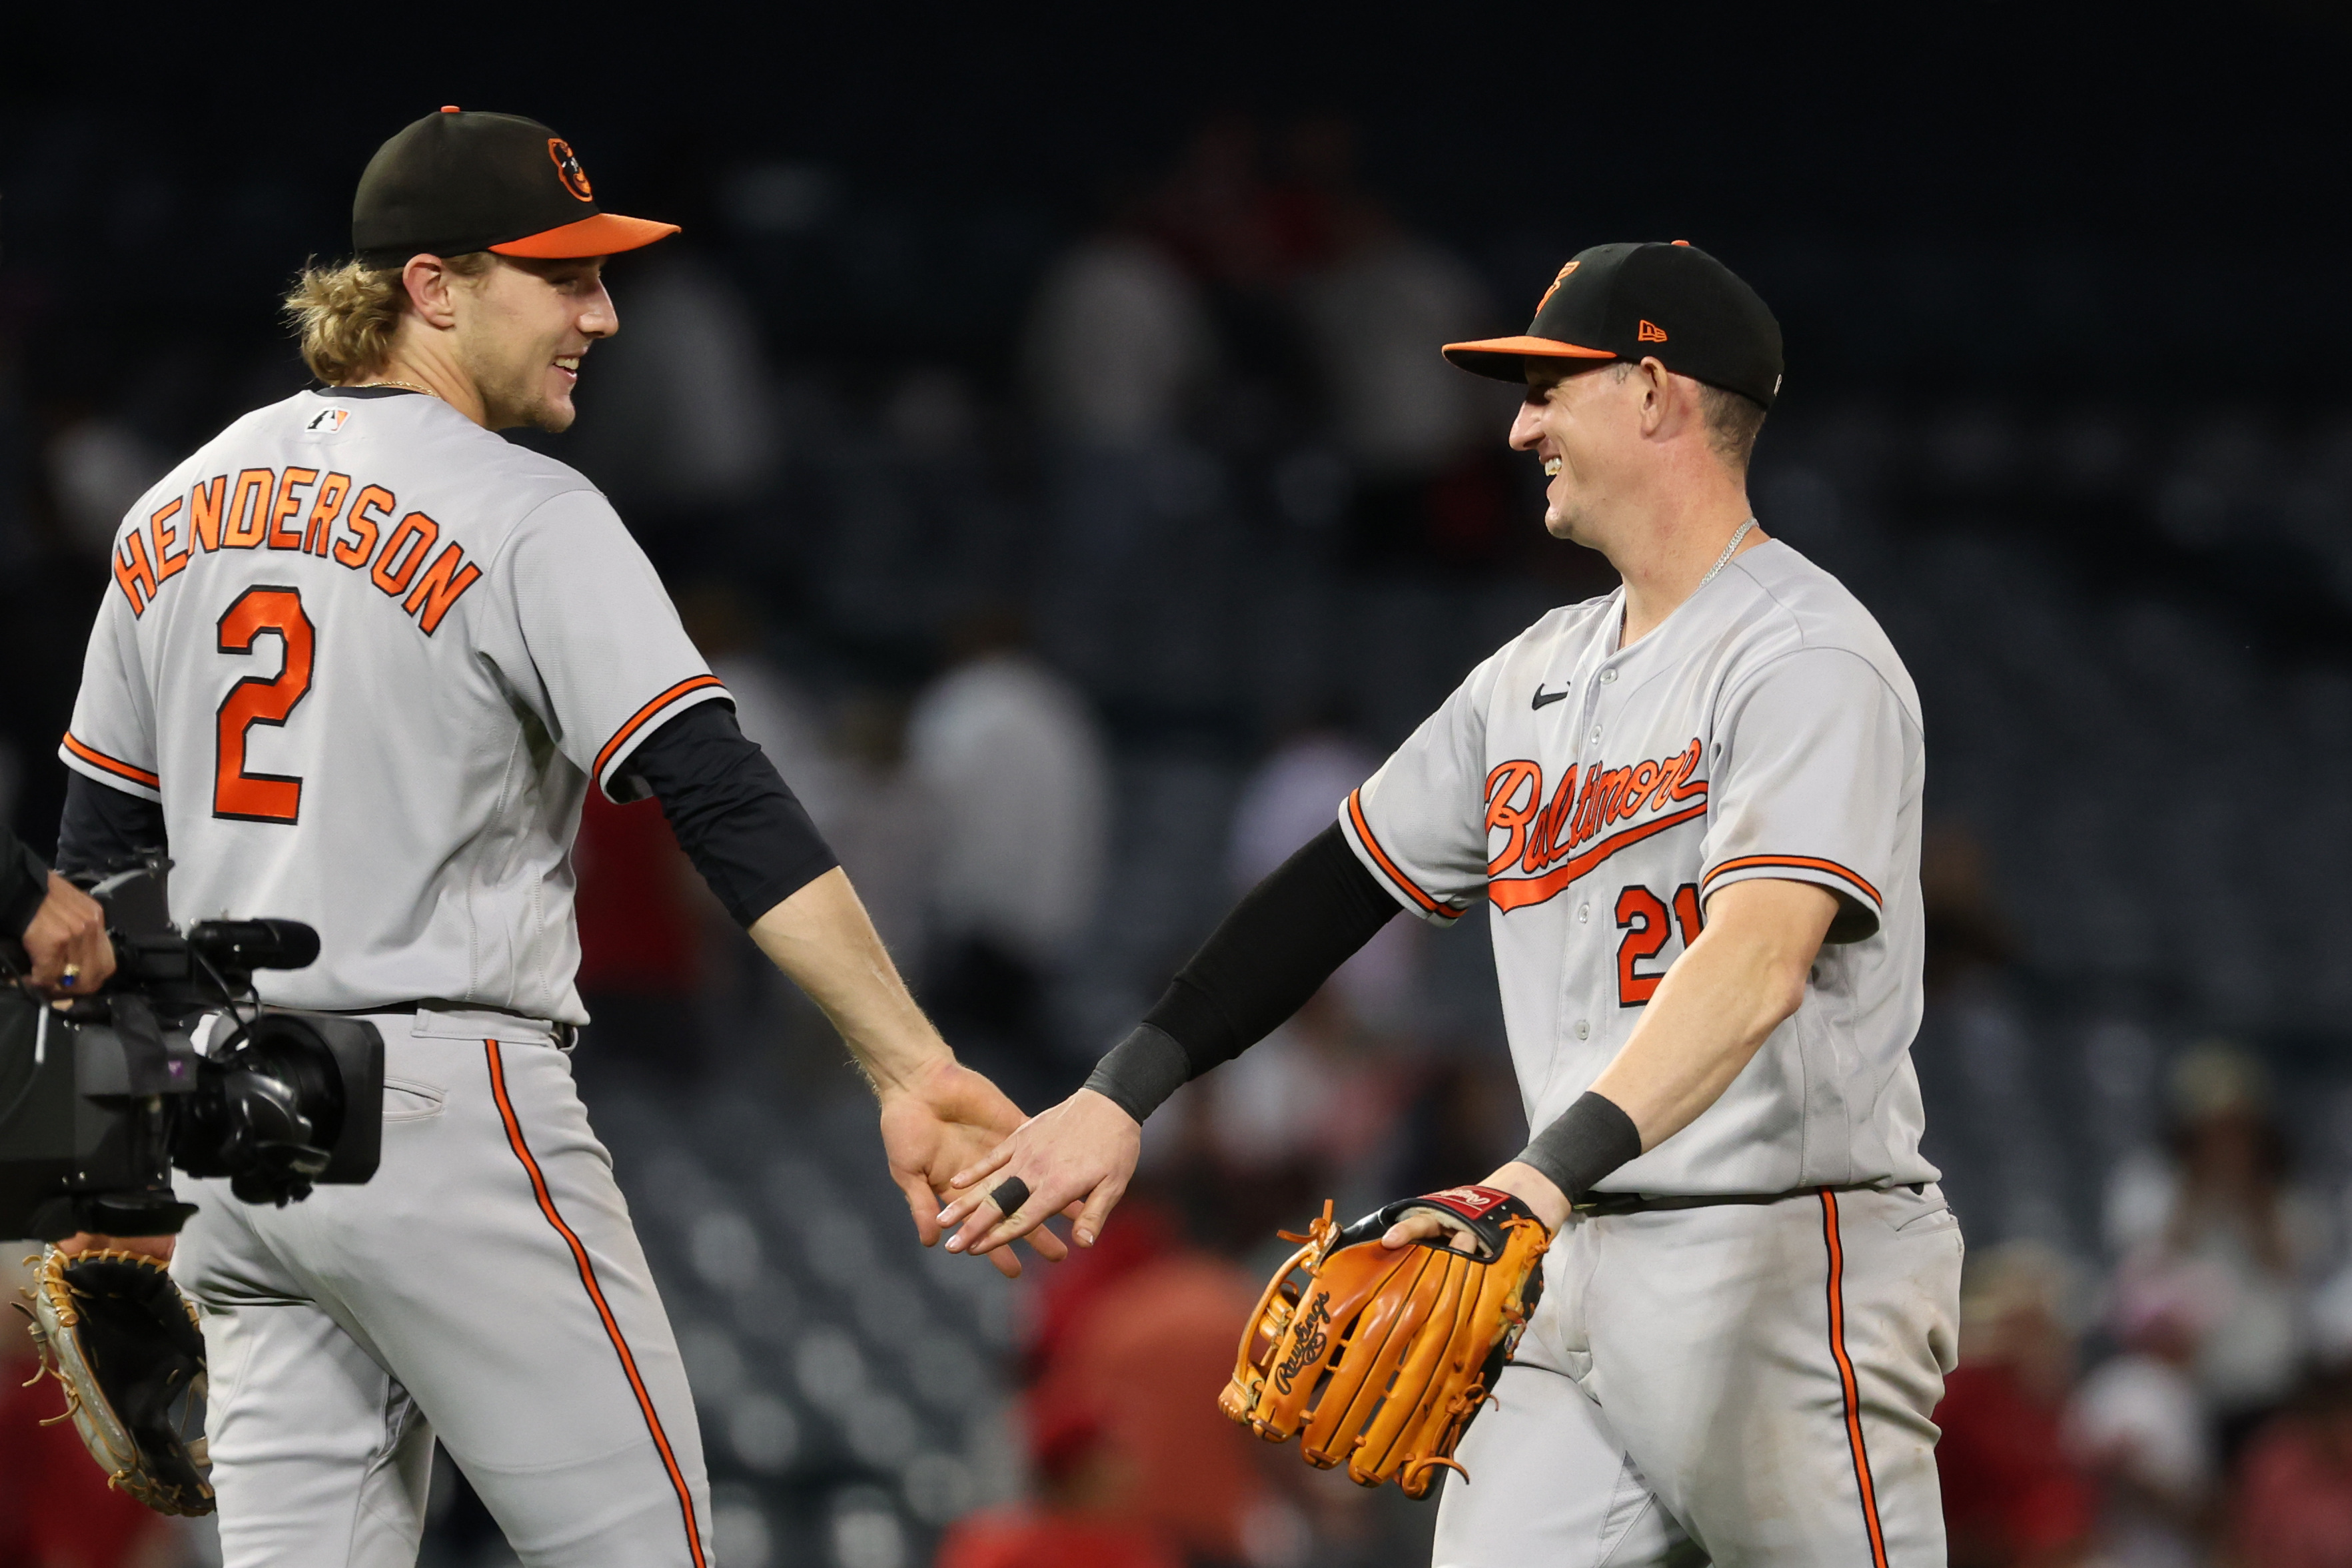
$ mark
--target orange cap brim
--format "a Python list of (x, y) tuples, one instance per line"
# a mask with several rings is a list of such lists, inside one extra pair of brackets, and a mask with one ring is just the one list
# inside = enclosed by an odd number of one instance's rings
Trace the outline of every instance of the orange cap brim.
[(1497, 380), (1519, 381), (1524, 377), (1523, 361), (1528, 358), (1570, 359), (1592, 361), (1617, 360), (1617, 353), (1538, 336), (1519, 336), (1446, 344), (1441, 351), (1456, 366)]
[(611, 255), (639, 248), (678, 232), (678, 225), (609, 214), (598, 214), (581, 220), (488, 247), (497, 254), (540, 259), (576, 258)]

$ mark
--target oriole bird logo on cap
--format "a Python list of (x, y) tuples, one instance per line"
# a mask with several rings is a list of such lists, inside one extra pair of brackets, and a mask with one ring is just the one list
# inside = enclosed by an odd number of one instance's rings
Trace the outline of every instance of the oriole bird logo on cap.
[(1538, 315), (1568, 277), (1576, 271), (1580, 264), (1579, 260), (1571, 259), (1561, 268), (1538, 302), (1537, 311)]
[(565, 141), (560, 138), (550, 138), (548, 144), (550, 155), (556, 166), (561, 182), (570, 193), (582, 202), (593, 201), (593, 187), (575, 154)]

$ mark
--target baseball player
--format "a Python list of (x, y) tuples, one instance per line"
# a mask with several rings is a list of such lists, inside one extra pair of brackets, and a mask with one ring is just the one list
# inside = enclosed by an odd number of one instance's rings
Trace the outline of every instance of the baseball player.
[(582, 1011), (568, 852), (590, 787), (622, 800), (655, 796), (712, 889), (778, 965), (827, 1010), (876, 1087), (891, 1167), (929, 1239), (944, 1181), (1021, 1120), (988, 1081), (960, 1067), (905, 990), (851, 886), (687, 637), (658, 581), (606, 499), (577, 473), (492, 432), (568, 427), (585, 354), (617, 328), (602, 258), (659, 240), (674, 226), (604, 212), (572, 149), (533, 120), (446, 109), (384, 142), (357, 187), (352, 264), (307, 271), (289, 302), (320, 386), (241, 417), (142, 497), (121, 527), (63, 756), (73, 775), (61, 841), (69, 870), (167, 845), (174, 918), (267, 914), (310, 922), (321, 937), (316, 964), (260, 980), (265, 1001), (366, 1016), (386, 1040), (385, 1129), (377, 1176), (281, 1209), (249, 1206), (204, 1181), (172, 1268), (202, 1311), (210, 1372), (209, 1448), (228, 1566), (413, 1563), (436, 1436), (478, 1491), (526, 1564), (708, 1567), (710, 1517), (695, 1413), (674, 1341), (620, 1190), (575, 1093), (567, 1053)]
[[(1077, 1094), (1033, 1121), (955, 1184), (996, 1182), (948, 1206), (951, 1249), (989, 1250), (1079, 1197), (1078, 1240), (1090, 1244), (1133, 1172), (1140, 1121), (1176, 1087), (1258, 1040), (1400, 908), (1444, 926), (1486, 897), (1510, 1044), (1534, 1140), (1485, 1183), (1520, 1197), (1554, 1230), (1542, 1302), (1487, 1408), (1462, 1439), (1436, 1524), (1440, 1568), (1583, 1567), (1702, 1560), (1741, 1564), (1937, 1564), (1945, 1559), (1931, 1416), (1953, 1359), (1961, 1239), (1919, 1147), (1923, 1112), (1908, 1048), (1921, 1012), (1921, 726), (1913, 682), (1873, 618), (1832, 577), (1759, 529), (1745, 491), (1747, 457), (1782, 375), (1780, 328), (1757, 295), (1712, 256), (1679, 243), (1598, 246), (1564, 266), (1524, 336), (1447, 346), (1455, 364), (1527, 386), (1509, 439), (1545, 465), (1549, 532), (1603, 552), (1623, 579), (1616, 592), (1549, 613), (1486, 660), (1339, 810), (1337, 822), (1247, 896)], [(1391, 1246), (1444, 1236), (1445, 1220), (1424, 1208), (1386, 1233)]]

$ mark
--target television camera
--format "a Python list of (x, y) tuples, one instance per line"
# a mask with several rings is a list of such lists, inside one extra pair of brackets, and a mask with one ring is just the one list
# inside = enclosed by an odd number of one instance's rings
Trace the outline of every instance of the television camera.
[(171, 1171), (226, 1179), (239, 1200), (280, 1205), (308, 1197), (314, 1183), (364, 1184), (378, 1167), (384, 1047), (374, 1026), (354, 1018), (262, 1007), (252, 990), (256, 970), (300, 968), (316, 960), (320, 941), (310, 926), (283, 919), (211, 920), (173, 927), (164, 892), (169, 862), (156, 854), (118, 869), (88, 889), (104, 909), (119, 967), (104, 991), (58, 1009), (16, 983), (30, 971), (20, 947), (0, 943), (0, 1236), (57, 1240), (81, 1230), (118, 1236), (175, 1234), (197, 1207), (178, 1199)]

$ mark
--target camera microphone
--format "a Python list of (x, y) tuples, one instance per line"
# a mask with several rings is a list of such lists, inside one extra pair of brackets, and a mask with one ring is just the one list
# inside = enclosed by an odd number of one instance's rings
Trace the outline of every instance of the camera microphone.
[(197, 923), (188, 929), (186, 940), (190, 948), (221, 970), (247, 975), (257, 969), (299, 969), (314, 962), (320, 949), (316, 929), (303, 923), (280, 917), (243, 920), (218, 920)]

